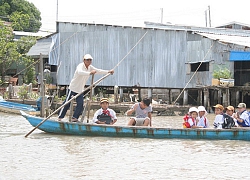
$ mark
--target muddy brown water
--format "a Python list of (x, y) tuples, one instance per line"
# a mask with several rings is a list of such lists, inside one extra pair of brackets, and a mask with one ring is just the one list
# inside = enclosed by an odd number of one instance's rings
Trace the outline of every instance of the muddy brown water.
[[(23, 137), (33, 128), (24, 118), (19, 115), (13, 115), (0, 113), (0, 180), (12, 180), (23, 179), (23, 180), (50, 179), (153, 179), (250, 179), (250, 142), (244, 141), (220, 140), (194, 140), (172, 139), (154, 139), (122, 138), (90, 137), (56, 135), (44, 133), (38, 130), (34, 131), (27, 139)], [(180, 127), (182, 122), (182, 116), (158, 116), (153, 118), (153, 126), (176, 127)], [(119, 116), (118, 124), (122, 125), (126, 124), (129, 118), (124, 116)], [(215, 115), (210, 114), (208, 116), (211, 125)]]

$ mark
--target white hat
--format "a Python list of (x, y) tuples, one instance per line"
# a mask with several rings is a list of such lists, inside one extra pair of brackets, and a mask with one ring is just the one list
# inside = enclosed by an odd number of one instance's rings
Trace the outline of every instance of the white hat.
[(196, 107), (192, 107), (189, 109), (189, 113), (192, 112), (197, 112), (198, 113), (199, 112), (197, 108)]
[(86, 56), (85, 54), (83, 59), (93, 59), (91, 55), (90, 54), (86, 54)]
[(246, 104), (244, 103), (238, 103), (240, 104), (236, 107), (241, 108), (246, 108)]
[(206, 110), (204, 106), (199, 106), (198, 109), (199, 113), (201, 111), (205, 111), (206, 113)]

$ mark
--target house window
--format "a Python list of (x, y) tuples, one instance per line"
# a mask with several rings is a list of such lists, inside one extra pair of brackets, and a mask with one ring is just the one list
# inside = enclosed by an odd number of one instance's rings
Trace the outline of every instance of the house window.
[[(204, 71), (209, 71), (209, 62), (203, 62), (200, 67), (198, 66), (200, 65), (200, 62), (196, 63), (190, 64), (191, 68), (191, 72), (195, 72), (196, 70), (199, 71), (197, 72)], [(197, 68), (199, 67), (200, 68), (197, 70)]]

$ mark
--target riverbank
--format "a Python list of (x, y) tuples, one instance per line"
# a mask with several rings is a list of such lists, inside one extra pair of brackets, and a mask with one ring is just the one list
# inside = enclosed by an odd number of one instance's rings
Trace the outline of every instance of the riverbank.
[[(187, 112), (190, 107), (191, 106), (186, 105), (186, 106), (173, 105), (163, 104), (152, 104), (153, 112), (154, 113), (160, 116), (166, 116), (183, 115)], [(120, 103), (114, 104), (116, 103), (110, 103), (109, 107), (115, 111), (117, 113), (119, 113), (124, 114), (127, 110), (131, 108), (134, 103), (135, 102), (122, 102), (124, 103)], [(36, 106), (36, 100), (27, 100), (13, 99), (9, 99), (8, 101), (31, 105)], [(90, 110), (94, 110), (94, 111), (100, 108), (100, 106), (99, 102), (91, 102), (91, 106)], [(62, 101), (60, 102), (53, 102), (51, 106), (51, 109), (52, 111), (56, 109), (62, 105)], [(73, 103), (74, 107), (76, 106), (76, 103)]]

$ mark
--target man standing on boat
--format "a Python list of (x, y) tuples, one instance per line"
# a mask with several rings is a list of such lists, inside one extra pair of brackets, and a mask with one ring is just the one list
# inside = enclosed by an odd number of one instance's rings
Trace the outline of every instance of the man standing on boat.
[[(91, 65), (93, 59), (91, 55), (90, 54), (86, 54), (83, 58), (83, 62), (78, 65), (74, 74), (73, 78), (70, 83), (67, 93), (67, 95), (66, 99), (63, 103), (63, 104), (73, 97), (74, 96), (84, 91), (84, 88), (87, 81), (90, 75), (99, 74), (109, 74), (107, 73), (113, 74), (114, 72), (114, 70), (106, 70), (98, 69)], [(77, 105), (74, 112), (72, 119), (72, 122), (78, 122), (78, 119), (82, 112), (83, 108), (83, 94), (82, 94), (76, 98)], [(66, 113), (70, 106), (70, 104), (67, 104), (61, 109), (59, 113), (58, 120), (61, 121), (64, 117)]]

